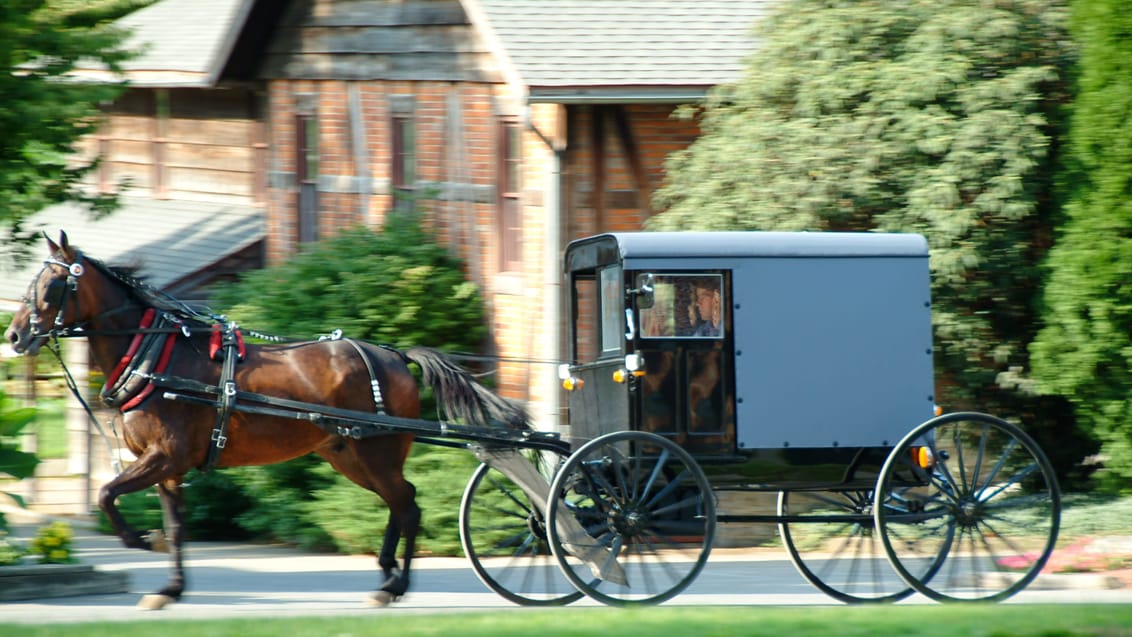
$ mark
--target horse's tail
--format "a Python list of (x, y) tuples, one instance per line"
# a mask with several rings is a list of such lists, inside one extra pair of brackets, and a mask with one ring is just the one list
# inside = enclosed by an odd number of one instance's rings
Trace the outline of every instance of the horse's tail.
[(500, 424), (517, 429), (529, 429), (527, 414), (523, 408), (495, 394), (474, 379), (469, 372), (456, 364), (439, 351), (425, 347), (415, 346), (401, 352), (402, 356), (409, 362), (415, 363), (421, 368), (423, 381), (431, 386), (438, 401), (450, 419), (472, 425), (485, 425)]

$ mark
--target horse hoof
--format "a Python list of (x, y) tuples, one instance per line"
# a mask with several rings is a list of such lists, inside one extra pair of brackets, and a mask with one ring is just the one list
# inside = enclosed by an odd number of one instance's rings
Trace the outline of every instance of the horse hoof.
[(372, 592), (367, 599), (367, 605), (374, 607), (385, 607), (398, 600), (399, 596), (384, 590), (380, 590)]
[(155, 529), (148, 532), (145, 536), (145, 540), (150, 550), (159, 553), (170, 553), (170, 548), (162, 530)]
[(142, 610), (160, 610), (164, 608), (175, 600), (171, 596), (160, 594), (147, 594), (140, 599), (136, 607)]

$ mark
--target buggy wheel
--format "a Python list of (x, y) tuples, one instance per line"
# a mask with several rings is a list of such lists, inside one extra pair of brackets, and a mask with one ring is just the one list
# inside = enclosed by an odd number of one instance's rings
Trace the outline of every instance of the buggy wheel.
[(825, 491), (800, 490), (796, 491), (780, 491), (778, 501), (779, 533), (793, 564), (804, 579), (824, 593), (844, 603), (882, 603), (899, 601), (914, 592), (891, 568), (875, 526), (873, 515), (873, 492), (865, 490)]
[(548, 518), (548, 527), (551, 549), (566, 577), (580, 590), (600, 602), (615, 606), (653, 604), (668, 600), (689, 586), (705, 565), (711, 550), (716, 524), (713, 492), (703, 471), (689, 453), (675, 443), (649, 432), (623, 431), (598, 437), (578, 449), (565, 463), (552, 484)]
[[(489, 588), (513, 603), (530, 606), (553, 606), (569, 604), (583, 596), (561, 574), (549, 548), (546, 534), (545, 513), (517, 483), (498, 469), (484, 463), (477, 468), (466, 486), (460, 508), (459, 529), (462, 546), (477, 576)], [(540, 475), (546, 490), (557, 469), (565, 457), (551, 451), (515, 451), (528, 459)]]
[[(988, 414), (961, 412), (935, 418), (914, 429), (893, 449), (878, 478), (877, 491), (900, 503), (900, 507), (877, 507), (874, 517), (888, 557), (895, 570), (913, 589), (937, 601), (1002, 601), (1023, 589), (1040, 573), (1056, 544), (1060, 517), (1060, 492), (1049, 460), (1031, 438), (1018, 427)], [(938, 568), (925, 569), (921, 567), (925, 560), (939, 560)]]

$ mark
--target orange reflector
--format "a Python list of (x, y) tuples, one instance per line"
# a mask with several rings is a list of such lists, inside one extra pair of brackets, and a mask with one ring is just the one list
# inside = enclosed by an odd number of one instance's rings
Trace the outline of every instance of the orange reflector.
[(914, 461), (919, 468), (924, 469), (929, 469), (933, 467), (935, 463), (935, 459), (934, 456), (929, 448), (925, 446), (921, 446), (919, 447), (913, 447), (911, 451)]
[(943, 409), (940, 405), (935, 405), (934, 408), (934, 415), (938, 417), (942, 415), (943, 413)]

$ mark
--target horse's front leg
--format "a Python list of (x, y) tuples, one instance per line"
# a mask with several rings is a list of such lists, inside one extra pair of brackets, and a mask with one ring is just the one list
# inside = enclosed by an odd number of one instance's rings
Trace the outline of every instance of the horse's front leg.
[(183, 562), (183, 490), (179, 480), (170, 479), (159, 483), (157, 487), (162, 506), (165, 538), (171, 561), (171, 579), (158, 593), (144, 596), (138, 603), (139, 608), (154, 610), (161, 609), (171, 602), (179, 600), (184, 592), (186, 579)]
[(168, 478), (173, 470), (167, 458), (160, 453), (147, 451), (136, 461), (100, 489), (98, 500), (99, 506), (120, 539), (127, 548), (154, 550), (154, 546), (144, 534), (134, 529), (125, 519), (116, 505), (117, 498), (123, 495), (136, 492), (154, 485)]

